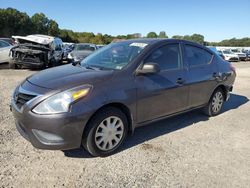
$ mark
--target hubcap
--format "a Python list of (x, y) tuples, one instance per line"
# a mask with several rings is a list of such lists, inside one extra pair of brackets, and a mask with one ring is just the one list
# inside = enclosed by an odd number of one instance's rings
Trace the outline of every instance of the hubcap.
[(221, 92), (217, 92), (214, 96), (212, 100), (212, 109), (214, 113), (218, 113), (221, 109), (223, 102), (223, 96)]
[(96, 130), (95, 137), (95, 141), (96, 145), (100, 150), (107, 151), (112, 149), (119, 144), (123, 136), (124, 132), (124, 125), (122, 121), (119, 117), (114, 116), (110, 116), (102, 121), (98, 126)]

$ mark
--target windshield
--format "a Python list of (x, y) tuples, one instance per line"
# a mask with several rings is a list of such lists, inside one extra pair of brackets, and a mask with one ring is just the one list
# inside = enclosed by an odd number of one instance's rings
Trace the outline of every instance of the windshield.
[(106, 69), (120, 70), (128, 64), (141, 53), (141, 51), (149, 44), (145, 43), (126, 41), (127, 42), (123, 42), (113, 43), (100, 49), (86, 58), (81, 62), (81, 66), (85, 67), (89, 66), (94, 67)]
[(93, 45), (85, 44), (76, 44), (74, 48), (74, 50), (79, 51), (86, 51), (84, 50), (91, 51), (95, 51), (95, 47)]

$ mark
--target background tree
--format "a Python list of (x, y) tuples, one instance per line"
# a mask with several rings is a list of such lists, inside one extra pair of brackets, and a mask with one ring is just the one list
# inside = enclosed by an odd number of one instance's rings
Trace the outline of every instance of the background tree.
[(33, 30), (34, 34), (48, 34), (49, 23), (49, 19), (42, 13), (38, 13), (34, 14), (31, 18), (31, 19), (33, 26)]
[(168, 36), (167, 36), (165, 31), (162, 31), (160, 32), (158, 37), (161, 38), (168, 38)]
[(147, 38), (157, 38), (157, 34), (154, 32), (150, 32), (147, 34)]
[(177, 35), (172, 36), (173, 39), (183, 39), (183, 36)]
[(48, 35), (54, 36), (58, 36), (60, 32), (57, 22), (53, 20), (49, 20), (48, 27)]
[(194, 34), (190, 36), (190, 40), (196, 42), (200, 44), (204, 44), (204, 36), (199, 34)]
[[(75, 32), (71, 30), (65, 29), (60, 29), (56, 21), (48, 18), (42, 13), (37, 13), (30, 17), (25, 13), (12, 8), (8, 8), (6, 9), (0, 9), (0, 37), (10, 37), (14, 35), (19, 35), (23, 36), (31, 34), (44, 34), (54, 36), (59, 36), (63, 41), (68, 42), (89, 42), (97, 44), (107, 44), (111, 43), (115, 39), (127, 39), (140, 38), (142, 37), (140, 33), (137, 33), (125, 35), (112, 36), (107, 34), (102, 35), (101, 33), (95, 34), (91, 32)], [(183, 39), (193, 41), (204, 45), (219, 46), (241, 46), (243, 47), (250, 46), (250, 38), (245, 38), (239, 39), (233, 38), (228, 40), (224, 40), (220, 42), (208, 42), (204, 40), (204, 36), (200, 34), (194, 34), (192, 35), (187, 35), (183, 36), (177, 35), (172, 36), (172, 38), (179, 39)], [(146, 37), (151, 38), (167, 38), (166, 31), (161, 31), (158, 37), (155, 32), (151, 32), (146, 35)]]
[(3, 37), (8, 37), (14, 35), (23, 35), (32, 33), (32, 25), (31, 21), (29, 17), (26, 13), (19, 12), (18, 10), (10, 8), (6, 8), (8, 9), (0, 9), (0, 36)]
[(179, 36), (181, 35), (176, 35), (172, 36), (172, 38), (177, 39), (182, 39), (195, 42), (203, 45), (205, 41), (204, 40), (204, 36), (199, 34), (192, 34), (194, 35), (189, 36), (191, 35)]

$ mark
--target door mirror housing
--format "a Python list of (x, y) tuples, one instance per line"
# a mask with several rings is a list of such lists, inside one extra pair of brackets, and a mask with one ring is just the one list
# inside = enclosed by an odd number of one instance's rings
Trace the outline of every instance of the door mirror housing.
[(160, 68), (158, 64), (156, 63), (145, 63), (142, 67), (141, 69), (137, 70), (137, 75), (140, 74), (154, 74), (160, 72)]

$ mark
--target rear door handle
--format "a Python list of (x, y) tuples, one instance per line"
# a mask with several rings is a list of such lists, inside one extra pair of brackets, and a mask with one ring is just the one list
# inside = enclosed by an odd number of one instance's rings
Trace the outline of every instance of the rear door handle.
[(176, 83), (181, 85), (186, 81), (184, 79), (180, 78), (179, 77), (176, 81)]

